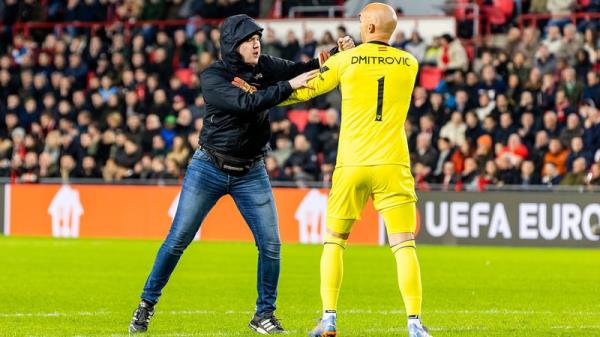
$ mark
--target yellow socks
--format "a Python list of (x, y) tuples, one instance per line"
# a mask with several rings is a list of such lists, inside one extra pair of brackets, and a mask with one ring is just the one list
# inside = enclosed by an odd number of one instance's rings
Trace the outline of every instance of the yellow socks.
[(329, 237), (325, 242), (321, 259), (321, 295), (324, 311), (336, 311), (340, 288), (343, 276), (343, 255), (345, 247), (345, 240), (337, 238)]
[(419, 262), (416, 253), (416, 246), (414, 240), (407, 240), (391, 247), (393, 253), (395, 257), (397, 265), (397, 270), (399, 287), (402, 295), (408, 316), (421, 316), (422, 292), (422, 287)]

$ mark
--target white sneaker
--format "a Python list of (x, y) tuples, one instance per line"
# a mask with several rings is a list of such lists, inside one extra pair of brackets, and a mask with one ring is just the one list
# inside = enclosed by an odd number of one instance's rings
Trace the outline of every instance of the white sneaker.
[(420, 321), (416, 320), (415, 319), (413, 323), (411, 319), (411, 322), (408, 323), (408, 327), (409, 337), (432, 337), (429, 333), (426, 327), (419, 322)]

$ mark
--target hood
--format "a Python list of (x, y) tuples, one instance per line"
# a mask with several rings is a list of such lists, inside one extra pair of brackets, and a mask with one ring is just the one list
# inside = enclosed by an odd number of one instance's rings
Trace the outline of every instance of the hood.
[(225, 19), (220, 29), (221, 58), (230, 65), (240, 67), (244, 66), (241, 56), (235, 51), (236, 47), (248, 37), (257, 33), (262, 36), (263, 28), (258, 25), (254, 19), (244, 14), (231, 16)]

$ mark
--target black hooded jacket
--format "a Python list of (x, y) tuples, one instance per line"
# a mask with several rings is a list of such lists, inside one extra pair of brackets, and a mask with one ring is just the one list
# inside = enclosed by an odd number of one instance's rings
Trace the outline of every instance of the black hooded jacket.
[[(214, 63), (201, 73), (202, 92), (206, 103), (206, 114), (199, 145), (230, 156), (247, 159), (254, 158), (267, 150), (267, 144), (270, 137), (270, 122), (266, 110), (277, 105), (289, 97), (293, 91), (288, 81), (299, 74), (319, 67), (318, 58), (305, 63), (296, 63), (267, 55), (260, 55), (257, 66), (246, 65), (236, 50), (240, 43), (255, 34), (261, 34), (262, 28), (251, 18), (246, 15), (235, 15), (226, 19), (221, 26), (221, 60)], [(247, 92), (232, 84), (236, 76), (258, 89), (253, 93)]]

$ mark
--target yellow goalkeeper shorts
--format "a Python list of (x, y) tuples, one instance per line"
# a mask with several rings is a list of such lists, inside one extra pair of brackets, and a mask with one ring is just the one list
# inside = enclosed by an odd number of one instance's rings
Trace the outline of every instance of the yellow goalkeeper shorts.
[[(332, 187), (329, 194), (328, 209), (328, 217), (336, 219), (353, 220), (360, 219), (362, 211), (369, 197), (372, 196), (375, 208), (379, 212), (385, 215), (386, 211), (410, 203), (415, 203), (417, 199), (414, 186), (414, 180), (409, 167), (401, 165), (379, 165), (375, 166), (351, 166), (337, 167), (333, 173), (332, 182)], [(387, 228), (390, 233), (409, 231), (410, 228)], [(339, 229), (332, 228), (331, 229), (339, 233)], [(415, 221), (406, 221), (411, 224)]]

